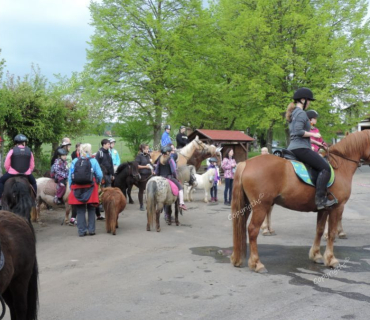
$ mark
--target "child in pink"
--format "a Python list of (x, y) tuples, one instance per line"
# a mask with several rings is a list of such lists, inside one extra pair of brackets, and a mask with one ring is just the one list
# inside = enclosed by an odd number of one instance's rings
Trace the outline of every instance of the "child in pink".
[[(317, 122), (318, 113), (314, 110), (310, 110), (306, 112), (311, 124), (311, 128), (310, 132), (313, 133), (319, 133), (319, 129), (316, 127), (315, 126)], [(318, 138), (312, 137), (310, 138), (311, 142), (312, 151), (319, 152), (320, 147), (325, 147), (327, 146), (322, 137)]]

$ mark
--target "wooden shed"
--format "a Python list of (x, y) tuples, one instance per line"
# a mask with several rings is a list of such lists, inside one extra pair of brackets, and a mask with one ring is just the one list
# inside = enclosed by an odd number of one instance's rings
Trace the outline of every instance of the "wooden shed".
[(197, 135), (201, 141), (209, 144), (213, 144), (219, 147), (222, 146), (222, 158), (225, 158), (226, 152), (229, 148), (233, 149), (234, 153), (234, 157), (237, 163), (243, 161), (245, 161), (248, 157), (248, 144), (255, 140), (241, 131), (219, 130), (196, 129), (195, 131), (191, 133), (188, 137), (189, 141), (192, 141)]

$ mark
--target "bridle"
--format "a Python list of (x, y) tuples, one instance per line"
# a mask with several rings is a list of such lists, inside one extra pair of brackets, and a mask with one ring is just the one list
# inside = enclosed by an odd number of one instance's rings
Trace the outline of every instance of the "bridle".
[[(200, 147), (201, 145), (202, 153), (205, 149), (207, 153), (208, 152), (208, 148), (204, 146), (204, 143), (198, 140), (192, 140), (195, 141)], [(191, 158), (187, 156), (185, 156), (185, 155), (181, 153), (181, 151), (178, 153), (188, 160)]]

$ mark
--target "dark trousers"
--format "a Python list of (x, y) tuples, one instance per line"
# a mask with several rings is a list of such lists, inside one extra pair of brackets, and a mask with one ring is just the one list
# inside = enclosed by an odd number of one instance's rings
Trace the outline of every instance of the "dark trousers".
[(140, 205), (141, 208), (143, 205), (143, 195), (146, 188), (146, 186), (149, 176), (141, 176), (141, 179), (138, 184), (139, 189), (138, 198)]
[[(1, 199), (4, 190), (4, 186), (7, 180), (10, 178), (19, 175), (8, 174), (10, 173), (5, 173), (0, 179), (0, 197)], [(31, 174), (29, 175), (24, 175), (24, 177), (27, 177), (35, 192), (37, 195), (37, 184), (35, 179), (33, 175)]]
[(330, 172), (331, 172), (329, 164), (317, 153), (314, 151), (308, 148), (299, 148), (301, 149), (297, 149), (291, 150), (296, 156), (299, 160), (307, 164), (320, 172), (324, 170), (328, 172), (329, 173), (324, 180), (321, 180), (321, 182), (325, 187), (330, 179)]
[(217, 198), (217, 183), (214, 183), (210, 190), (211, 198)]
[[(225, 178), (225, 183), (224, 198), (224, 202), (231, 202), (232, 197), (233, 179), (229, 178)], [(229, 197), (226, 196), (229, 194)]]

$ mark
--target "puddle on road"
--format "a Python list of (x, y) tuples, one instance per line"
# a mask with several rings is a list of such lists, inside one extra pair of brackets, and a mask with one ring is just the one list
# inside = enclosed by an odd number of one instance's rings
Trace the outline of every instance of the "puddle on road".
[[(346, 292), (325, 287), (320, 286), (323, 282), (315, 284), (313, 280), (306, 279), (302, 276), (312, 275), (317, 278), (323, 276), (331, 270), (323, 265), (317, 264), (308, 259), (308, 254), (310, 247), (294, 246), (268, 245), (259, 245), (258, 248), (261, 260), (268, 270), (268, 274), (277, 275), (285, 275), (291, 277), (290, 284), (300, 286), (309, 286), (320, 292), (335, 293), (351, 299), (370, 303), (370, 296), (355, 292)], [(329, 279), (323, 279), (326, 281), (335, 280), (344, 284), (363, 285), (368, 286), (370, 292), (370, 282), (364, 282), (346, 279), (346, 272), (353, 273), (370, 272), (370, 260), (369, 245), (362, 247), (353, 247), (335, 246), (335, 253), (336, 257), (344, 267), (338, 270), (337, 274), (329, 277)], [(190, 248), (193, 254), (201, 256), (209, 256), (214, 258), (217, 263), (230, 263), (230, 258), (233, 248), (223, 248), (212, 246), (207, 247), (200, 247)], [(321, 252), (323, 254), (326, 247), (322, 247)]]

